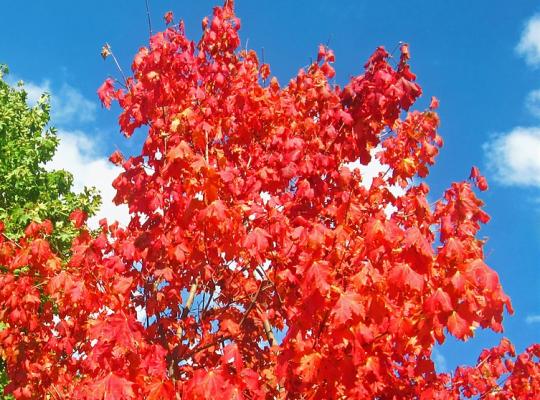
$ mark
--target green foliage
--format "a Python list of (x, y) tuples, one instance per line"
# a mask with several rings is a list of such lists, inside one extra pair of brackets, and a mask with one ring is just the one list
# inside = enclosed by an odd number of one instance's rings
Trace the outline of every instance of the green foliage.
[(49, 98), (47, 94), (43, 94), (36, 105), (30, 108), (27, 102), (27, 95), (21, 82), (16, 88), (11, 87), (2, 79), (7, 70), (6, 66), (0, 66), (0, 219), (6, 226), (6, 234), (14, 240), (22, 235), (26, 226), (32, 221), (52, 220), (55, 229), (51, 241), (58, 252), (63, 254), (67, 252), (75, 231), (67, 217), (75, 209), (79, 208), (91, 215), (96, 212), (100, 200), (95, 189), (86, 189), (82, 194), (76, 194), (71, 191), (73, 178), (69, 172), (62, 170), (48, 171), (43, 167), (53, 157), (59, 141), (55, 129), (48, 126), (50, 115)]
[[(45, 169), (45, 164), (53, 158), (59, 141), (55, 128), (49, 127), (50, 113), (49, 95), (43, 94), (35, 106), (29, 106), (22, 82), (13, 88), (5, 82), (4, 76), (8, 71), (6, 66), (0, 65), (0, 219), (5, 225), (5, 235), (14, 241), (22, 236), (27, 225), (32, 221), (40, 222), (48, 218), (53, 223), (54, 231), (49, 239), (58, 253), (65, 256), (77, 231), (69, 220), (70, 213), (76, 209), (80, 209), (93, 216), (99, 207), (100, 198), (95, 189), (85, 189), (83, 193), (77, 194), (72, 191), (73, 176), (68, 172), (63, 170), (50, 171)], [(3, 363), (0, 357), (0, 398), (8, 399), (12, 397), (2, 397), (3, 389), (8, 382)], [(0, 320), (0, 331), (6, 326)]]

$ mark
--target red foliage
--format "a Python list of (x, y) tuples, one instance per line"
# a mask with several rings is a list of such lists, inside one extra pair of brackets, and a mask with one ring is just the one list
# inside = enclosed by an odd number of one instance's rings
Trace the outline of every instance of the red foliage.
[[(428, 186), (411, 178), (426, 176), (443, 142), (437, 133), (436, 98), (428, 110), (407, 112), (422, 92), (407, 64), (410, 50), (404, 45), (397, 66), (382, 47), (365, 64), (365, 72), (343, 88), (331, 85), (333, 53), (321, 45), (316, 61), (284, 86), (271, 77), (268, 65), (260, 63), (254, 51), (239, 50), (239, 25), (230, 0), (203, 23), (203, 36), (197, 45), (185, 37), (182, 23), (153, 36), (150, 45), (137, 53), (125, 89), (115, 89), (110, 79), (99, 90), (105, 107), (115, 98), (123, 110), (119, 125), (127, 137), (144, 124), (150, 128), (140, 156), (125, 159), (117, 152), (110, 158), (125, 169), (114, 182), (117, 203), (127, 203), (133, 217), (126, 229), (103, 222), (101, 234), (94, 238), (81, 225), (85, 217), (78, 212), (72, 216), (80, 231), (69, 260), (59, 260), (46, 241), (47, 224), (32, 225), (23, 240), (15, 244), (0, 235), (0, 320), (8, 326), (0, 332), (0, 347), (11, 381), (8, 389), (18, 399), (41, 398), (105, 399), (218, 399), (385, 398), (456, 399), (462, 396), (532, 399), (540, 397), (539, 345), (533, 345), (517, 358), (509, 341), (482, 353), (476, 366), (458, 368), (454, 374), (437, 374), (431, 361), (433, 346), (450, 334), (466, 341), (479, 326), (501, 332), (503, 311), (513, 312), (496, 273), (484, 263), (483, 242), (475, 237), (487, 217), (469, 182), (454, 183), (432, 209), (427, 203)], [(347, 164), (358, 160), (366, 166), (375, 155), (389, 170), (375, 178), (368, 188), (361, 185), (364, 175)], [(474, 168), (471, 178), (484, 190), (484, 180)], [(394, 195), (393, 184), (404, 188), (403, 195)]]

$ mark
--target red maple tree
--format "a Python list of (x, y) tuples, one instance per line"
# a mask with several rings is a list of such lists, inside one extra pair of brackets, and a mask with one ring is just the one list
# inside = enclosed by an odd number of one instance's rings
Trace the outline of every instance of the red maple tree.
[[(381, 47), (365, 63), (365, 71), (343, 88), (328, 83), (334, 75), (332, 51), (321, 45), (317, 60), (282, 87), (253, 51), (239, 50), (239, 23), (230, 0), (203, 21), (203, 36), (197, 44), (186, 38), (182, 24), (172, 26), (172, 14), (165, 15), (169, 28), (152, 36), (149, 46), (138, 51), (123, 89), (110, 79), (98, 91), (104, 106), (117, 100), (122, 109), (119, 125), (127, 137), (143, 125), (149, 129), (140, 155), (126, 159), (116, 151), (110, 159), (125, 169), (114, 182), (117, 203), (128, 204), (132, 217), (126, 228), (103, 221), (97, 235), (86, 230), (83, 213), (75, 212), (72, 219), (80, 231), (68, 260), (58, 259), (47, 242), (52, 225), (32, 223), (17, 244), (0, 236), (0, 320), (7, 326), (0, 333), (0, 348), (11, 380), (8, 389), (17, 399), (368, 399), (454, 399), (463, 397), (536, 399), (540, 397), (540, 345), (533, 345), (518, 357), (506, 338), (496, 348), (482, 352), (475, 367), (460, 367), (452, 374), (435, 372), (431, 350), (449, 334), (466, 341), (478, 327), (500, 332), (504, 309), (513, 312), (496, 273), (484, 263), (483, 242), (475, 237), (481, 225), (489, 220), (473, 188), (487, 189), (486, 181), (474, 167), (469, 181), (454, 183), (432, 207), (427, 203), (428, 186), (421, 182), (443, 143), (437, 131), (436, 99), (426, 111), (408, 111), (422, 91), (408, 65), (409, 53), (405, 44), (397, 62)], [(361, 171), (350, 166), (353, 161), (368, 165), (374, 156), (388, 168), (365, 186)]]

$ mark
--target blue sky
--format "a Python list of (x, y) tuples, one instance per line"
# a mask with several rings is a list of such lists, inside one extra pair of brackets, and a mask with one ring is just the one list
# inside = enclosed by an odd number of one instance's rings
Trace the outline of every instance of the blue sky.
[[(393, 51), (400, 40), (410, 44), (413, 68), (425, 92), (418, 107), (426, 107), (432, 94), (440, 99), (441, 133), (446, 143), (428, 180), (434, 200), (454, 181), (466, 178), (472, 165), (478, 165), (490, 181), (490, 191), (481, 195), (493, 220), (481, 232), (489, 239), (486, 249), (488, 263), (498, 272), (506, 291), (512, 298), (517, 314), (505, 320), (506, 334), (520, 349), (533, 342), (540, 342), (540, 4), (534, 0), (506, 1), (500, 0), (406, 1), (282, 1), (259, 1), (237, 0), (237, 13), (242, 20), (241, 42), (260, 52), (264, 48), (265, 61), (271, 64), (272, 72), (284, 83), (315, 56), (319, 43), (329, 43), (336, 53), (337, 84), (344, 84), (350, 76), (361, 72), (363, 63), (379, 44)], [(109, 42), (124, 68), (128, 69), (135, 52), (148, 41), (148, 30), (144, 0), (95, 0), (90, 2), (22, 0), (3, 3), (0, 30), (0, 62), (9, 64), (12, 80), (24, 80), (32, 98), (45, 89), (52, 94), (53, 120), (63, 140), (53, 166), (70, 169), (75, 174), (77, 186), (94, 185), (102, 189), (106, 202), (114, 195), (109, 183), (118, 171), (105, 160), (116, 147), (129, 154), (137, 152), (141, 143), (142, 133), (127, 141), (119, 134), (116, 120), (119, 110), (106, 111), (97, 103), (96, 89), (108, 75), (117, 74), (111, 60), (104, 62), (99, 55), (102, 44)], [(199, 39), (201, 18), (211, 13), (212, 1), (149, 0), (154, 32), (164, 28), (162, 15), (169, 10), (185, 20), (188, 34), (192, 39)], [(457, 363), (474, 362), (482, 347), (496, 345), (500, 336), (479, 331), (477, 337), (466, 344), (450, 341), (437, 350), (439, 368), (453, 368)], [(125, 212), (109, 205), (103, 208), (102, 215), (125, 219)]]

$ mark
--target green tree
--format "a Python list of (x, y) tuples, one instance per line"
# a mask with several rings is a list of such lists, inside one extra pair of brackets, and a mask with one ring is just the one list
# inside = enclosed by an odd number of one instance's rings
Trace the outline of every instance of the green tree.
[[(54, 230), (49, 240), (59, 254), (67, 255), (76, 231), (69, 219), (70, 212), (80, 208), (90, 216), (94, 215), (100, 205), (100, 197), (94, 188), (86, 189), (81, 193), (74, 193), (72, 189), (73, 177), (69, 172), (62, 170), (49, 171), (44, 166), (54, 156), (59, 140), (55, 128), (49, 126), (50, 116), (49, 96), (43, 93), (36, 105), (30, 106), (27, 101), (27, 96), (22, 81), (15, 87), (10, 86), (3, 78), (9, 72), (6, 66), (0, 64), (0, 220), (5, 226), (5, 236), (11, 240), (17, 240), (31, 221), (41, 222), (47, 219), (53, 223)], [(0, 399), (8, 380), (0, 357)], [(0, 320), (0, 331), (4, 327)]]
[(80, 209), (92, 216), (99, 206), (100, 198), (95, 189), (87, 189), (82, 193), (77, 194), (72, 191), (73, 176), (68, 172), (63, 170), (49, 171), (45, 169), (45, 164), (52, 159), (59, 141), (55, 128), (49, 126), (50, 112), (49, 95), (43, 94), (35, 106), (27, 105), (27, 94), (21, 81), (17, 87), (12, 87), (4, 81), (3, 77), (8, 68), (0, 65), (0, 220), (6, 225), (6, 233), (12, 240), (20, 237), (28, 224), (32, 221), (40, 222), (48, 218), (54, 224), (54, 232), (51, 241), (58, 252), (65, 253), (69, 249), (75, 230), (69, 221), (69, 214), (76, 209)]

